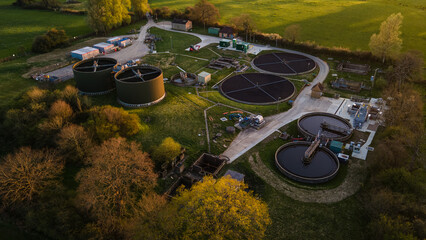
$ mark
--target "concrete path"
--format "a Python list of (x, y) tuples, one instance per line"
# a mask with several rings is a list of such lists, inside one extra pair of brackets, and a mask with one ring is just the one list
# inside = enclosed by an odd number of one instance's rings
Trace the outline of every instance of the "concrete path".
[(363, 184), (366, 174), (365, 168), (366, 164), (362, 164), (360, 160), (350, 162), (348, 168), (347, 175), (342, 183), (338, 187), (331, 189), (320, 190), (304, 189), (293, 186), (282, 180), (265, 165), (260, 158), (259, 153), (254, 153), (255, 157), (251, 156), (248, 159), (252, 169), (257, 175), (274, 188), (293, 199), (304, 202), (327, 203), (332, 203), (341, 201), (351, 196), (357, 192)]
[[(108, 57), (113, 57), (120, 63), (126, 63), (127, 61), (143, 57), (144, 56), (149, 53), (149, 48), (144, 42), (146, 34), (148, 29), (156, 25), (156, 23), (152, 19), (148, 19), (148, 23), (141, 27), (140, 32), (138, 36), (129, 47), (121, 49), (120, 51), (105, 55)], [(58, 69), (48, 73), (49, 75), (58, 77), (64, 81), (68, 80), (73, 78), (72, 65), (70, 65), (65, 67)]]
[[(335, 113), (343, 101), (342, 99), (338, 100), (329, 98), (314, 99), (310, 97), (310, 91), (311, 87), (305, 87), (300, 93), (293, 104), (292, 108), (286, 112), (267, 117), (265, 119), (267, 123), (264, 127), (258, 130), (252, 129), (248, 129), (241, 132), (238, 135), (223, 154), (229, 158), (231, 162), (235, 160), (281, 127), (298, 118), (304, 114), (317, 111), (324, 112)], [(299, 54), (313, 59), (316, 63), (320, 70), (316, 78), (312, 81), (311, 86), (312, 86), (319, 82), (323, 82), (326, 78), (329, 71), (329, 66), (325, 62), (318, 58), (304, 53), (288, 50), (284, 50), (279, 48), (269, 47), (268, 49), (276, 50)]]

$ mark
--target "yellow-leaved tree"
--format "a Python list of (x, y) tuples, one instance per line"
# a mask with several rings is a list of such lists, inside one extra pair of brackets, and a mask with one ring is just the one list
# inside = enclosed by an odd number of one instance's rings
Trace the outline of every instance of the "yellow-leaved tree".
[(384, 61), (388, 58), (395, 58), (399, 53), (401, 49), (402, 41), (400, 37), (401, 32), (400, 30), (403, 18), (402, 13), (396, 13), (398, 14), (393, 14), (389, 16), (386, 20), (382, 22), (380, 28), (380, 33), (371, 35), (369, 46), (372, 54), (380, 58)]
[(131, 20), (128, 10), (130, 9), (131, 5), (130, 0), (89, 0), (87, 3), (88, 22), (91, 28), (97, 33), (101, 33), (105, 34), (112, 29), (120, 26), (124, 23), (129, 24)]
[(268, 211), (267, 205), (251, 193), (246, 191), (247, 186), (243, 183), (226, 176), (217, 180), (211, 177), (205, 177), (202, 182), (196, 184), (189, 190), (182, 190), (178, 196), (171, 201), (171, 206), (176, 212), (176, 225), (181, 239), (263, 239), (267, 227), (271, 222)]

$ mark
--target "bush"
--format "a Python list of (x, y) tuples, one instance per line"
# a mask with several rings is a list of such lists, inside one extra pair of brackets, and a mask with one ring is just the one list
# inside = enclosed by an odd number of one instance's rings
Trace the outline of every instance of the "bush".
[(54, 28), (51, 28), (46, 34), (38, 36), (35, 39), (32, 46), (32, 51), (38, 53), (45, 53), (50, 51), (57, 47), (64, 46), (68, 43), (68, 38), (64, 30), (58, 30)]
[(156, 147), (152, 154), (152, 157), (155, 163), (159, 166), (160, 166), (164, 163), (170, 163), (180, 154), (181, 150), (181, 146), (178, 142), (174, 141), (172, 137), (166, 137), (158, 147)]
[(110, 106), (106, 106), (102, 107), (96, 107), (92, 109), (90, 113), (90, 117), (87, 123), (88, 126), (99, 141), (103, 141), (113, 137), (127, 137), (132, 136), (136, 134), (143, 129), (143, 128), (140, 122), (140, 118), (135, 114), (130, 114), (122, 108), (118, 108)]

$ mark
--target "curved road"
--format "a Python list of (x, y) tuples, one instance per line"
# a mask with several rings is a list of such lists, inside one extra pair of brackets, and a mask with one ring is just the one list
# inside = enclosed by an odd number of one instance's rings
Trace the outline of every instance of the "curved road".
[[(286, 124), (298, 118), (302, 115), (309, 112), (320, 111), (329, 112), (333, 113), (337, 111), (342, 101), (328, 98), (314, 99), (310, 98), (310, 86), (301, 91), (293, 104), (293, 107), (288, 111), (264, 118), (267, 122), (264, 127), (258, 130), (252, 129), (247, 129), (241, 132), (234, 140), (223, 154), (230, 158), (230, 163), (270, 135), (275, 131)], [(121, 63), (134, 59), (143, 57), (149, 53), (149, 48), (143, 43), (148, 29), (152, 27), (157, 27), (165, 30), (193, 35), (201, 39), (200, 47), (204, 47), (212, 43), (216, 43), (222, 38), (187, 32), (172, 30), (170, 22), (162, 22), (156, 23), (150, 18), (147, 23), (141, 27), (140, 32), (137, 39), (133, 41), (132, 45), (118, 52), (106, 55), (115, 58)], [(253, 45), (263, 50), (276, 50), (299, 54), (313, 59), (316, 63), (320, 70), (316, 78), (312, 82), (312, 86), (319, 82), (323, 82), (329, 73), (329, 67), (325, 62), (318, 58), (311, 55), (295, 51), (255, 44)], [(73, 77), (72, 69), (72, 65), (50, 72), (48, 75), (57, 76), (65, 81)]]

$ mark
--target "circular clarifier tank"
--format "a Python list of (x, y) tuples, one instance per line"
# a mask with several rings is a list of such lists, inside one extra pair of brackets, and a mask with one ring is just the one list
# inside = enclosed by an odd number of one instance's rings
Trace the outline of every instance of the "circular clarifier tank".
[(320, 131), (321, 131), (322, 136), (331, 140), (335, 140), (344, 141), (350, 138), (352, 134), (352, 126), (350, 122), (339, 116), (333, 114), (322, 112), (315, 112), (306, 114), (299, 118), (297, 123), (298, 129), (305, 137), (309, 137), (313, 138), (317, 136)]
[(117, 66), (117, 60), (111, 58), (101, 57), (80, 61), (73, 65), (74, 78), (76, 82), (76, 86), (82, 94), (93, 95), (107, 94), (115, 89), (114, 82), (112, 78), (113, 72), (114, 67)]
[(292, 142), (283, 145), (275, 152), (275, 162), (280, 171), (286, 176), (294, 180), (299, 182), (316, 184), (317, 183), (323, 183), (331, 180), (337, 175), (339, 168), (339, 161), (335, 154), (328, 149), (323, 147), (318, 147), (311, 156), (308, 163), (304, 160), (304, 156), (311, 144), (310, 142)]
[(118, 102), (124, 106), (134, 108), (150, 106), (159, 102), (165, 98), (165, 89), (163, 79), (163, 74), (161, 69), (151, 66), (145, 65), (143, 66), (136, 66), (124, 69), (115, 74), (114, 78), (116, 83)]

